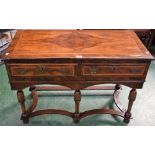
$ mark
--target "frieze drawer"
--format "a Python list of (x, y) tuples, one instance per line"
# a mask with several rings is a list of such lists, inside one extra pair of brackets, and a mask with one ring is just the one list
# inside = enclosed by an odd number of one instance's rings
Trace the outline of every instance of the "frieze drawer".
[(75, 64), (10, 64), (8, 66), (10, 70), (11, 76), (14, 76), (31, 77), (40, 76), (38, 77), (44, 76), (61, 77), (65, 76), (70, 77), (76, 76), (76, 71), (77, 65)]
[(85, 76), (110, 76), (108, 75), (117, 76), (140, 76), (140, 77), (144, 76), (146, 68), (146, 65), (145, 64), (139, 65), (138, 64), (132, 65), (105, 65), (95, 64), (91, 65), (87, 64), (83, 64), (82, 67), (82, 75)]

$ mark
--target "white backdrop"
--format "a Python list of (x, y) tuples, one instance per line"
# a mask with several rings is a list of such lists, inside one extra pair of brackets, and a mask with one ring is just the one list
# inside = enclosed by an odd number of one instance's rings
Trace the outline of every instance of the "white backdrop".
[[(0, 29), (11, 29), (114, 29), (125, 28), (138, 29), (155, 28), (155, 9), (154, 0), (0, 0)], [(123, 155), (136, 155), (143, 154), (148, 155), (155, 154), (154, 144), (155, 136), (155, 127), (0, 127), (0, 155), (54, 155), (112, 155), (116, 154)]]

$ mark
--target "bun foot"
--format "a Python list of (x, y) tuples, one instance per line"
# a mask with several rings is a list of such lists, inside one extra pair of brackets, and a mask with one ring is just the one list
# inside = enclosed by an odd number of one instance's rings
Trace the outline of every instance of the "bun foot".
[(76, 124), (80, 122), (80, 117), (79, 119), (80, 114), (74, 114), (74, 118), (73, 119), (74, 123), (76, 123)]
[(124, 118), (123, 122), (127, 124), (130, 122), (130, 119), (126, 118)]
[(78, 119), (73, 119), (74, 123), (77, 124), (80, 122)]
[(131, 114), (132, 113), (128, 113), (126, 112), (124, 116), (124, 118), (123, 122), (128, 124), (130, 122)]
[(28, 124), (29, 123), (29, 119), (28, 118), (24, 118), (23, 121), (24, 124)]
[(26, 114), (22, 114), (20, 119), (24, 121), (23, 122), (24, 124), (28, 124), (29, 123), (29, 119), (27, 115)]

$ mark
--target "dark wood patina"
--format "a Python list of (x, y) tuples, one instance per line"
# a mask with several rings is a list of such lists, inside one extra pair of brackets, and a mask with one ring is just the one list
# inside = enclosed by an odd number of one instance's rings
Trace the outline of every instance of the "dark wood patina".
[[(128, 123), (131, 117), (131, 109), (136, 97), (136, 89), (141, 89), (145, 80), (150, 63), (153, 58), (149, 52), (144, 46), (136, 35), (132, 30), (19, 30), (16, 35), (4, 56), (4, 60), (6, 65), (7, 70), (12, 91), (13, 90), (17, 90), (18, 100), (21, 106), (22, 112), (21, 118), (24, 123), (28, 123), (30, 118), (38, 115), (47, 114), (59, 114), (68, 116), (73, 118), (74, 122), (77, 123), (84, 117), (94, 114), (111, 114), (120, 116), (124, 118), (124, 122)], [(63, 110), (53, 109), (47, 109), (34, 111), (38, 101), (37, 91), (43, 91), (46, 90), (75, 90), (74, 96), (75, 106), (75, 113)], [(118, 111), (111, 109), (95, 109), (83, 112), (79, 111), (81, 96), (81, 90), (100, 90), (108, 89), (114, 91), (114, 99), (120, 111)], [(129, 96), (129, 102), (127, 111), (124, 109), (121, 104), (118, 97), (119, 95), (120, 85), (124, 85), (130, 87), (131, 89)], [(32, 104), (27, 110), (25, 107), (25, 101), (23, 89), (29, 86), (33, 99)], [(50, 84), (61, 85), (59, 86), (35, 86), (41, 84)], [(93, 86), (99, 84), (115, 84), (115, 86)]]

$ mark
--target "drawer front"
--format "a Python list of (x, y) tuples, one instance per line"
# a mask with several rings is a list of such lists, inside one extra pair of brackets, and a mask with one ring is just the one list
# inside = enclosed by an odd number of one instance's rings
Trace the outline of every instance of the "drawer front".
[(56, 77), (65, 77), (63, 76), (71, 77), (76, 76), (76, 71), (77, 65), (75, 64), (13, 64), (9, 65), (10, 72), (12, 77), (16, 76), (21, 77), (51, 77), (49, 76)]
[(111, 76), (109, 75), (114, 76), (140, 76), (140, 77), (144, 76), (146, 67), (145, 65), (141, 65), (137, 64), (133, 65), (129, 64), (131, 65), (126, 64), (128, 65), (117, 65), (119, 64), (108, 65), (90, 64), (92, 65), (87, 64), (83, 64), (82, 67), (82, 76)]

